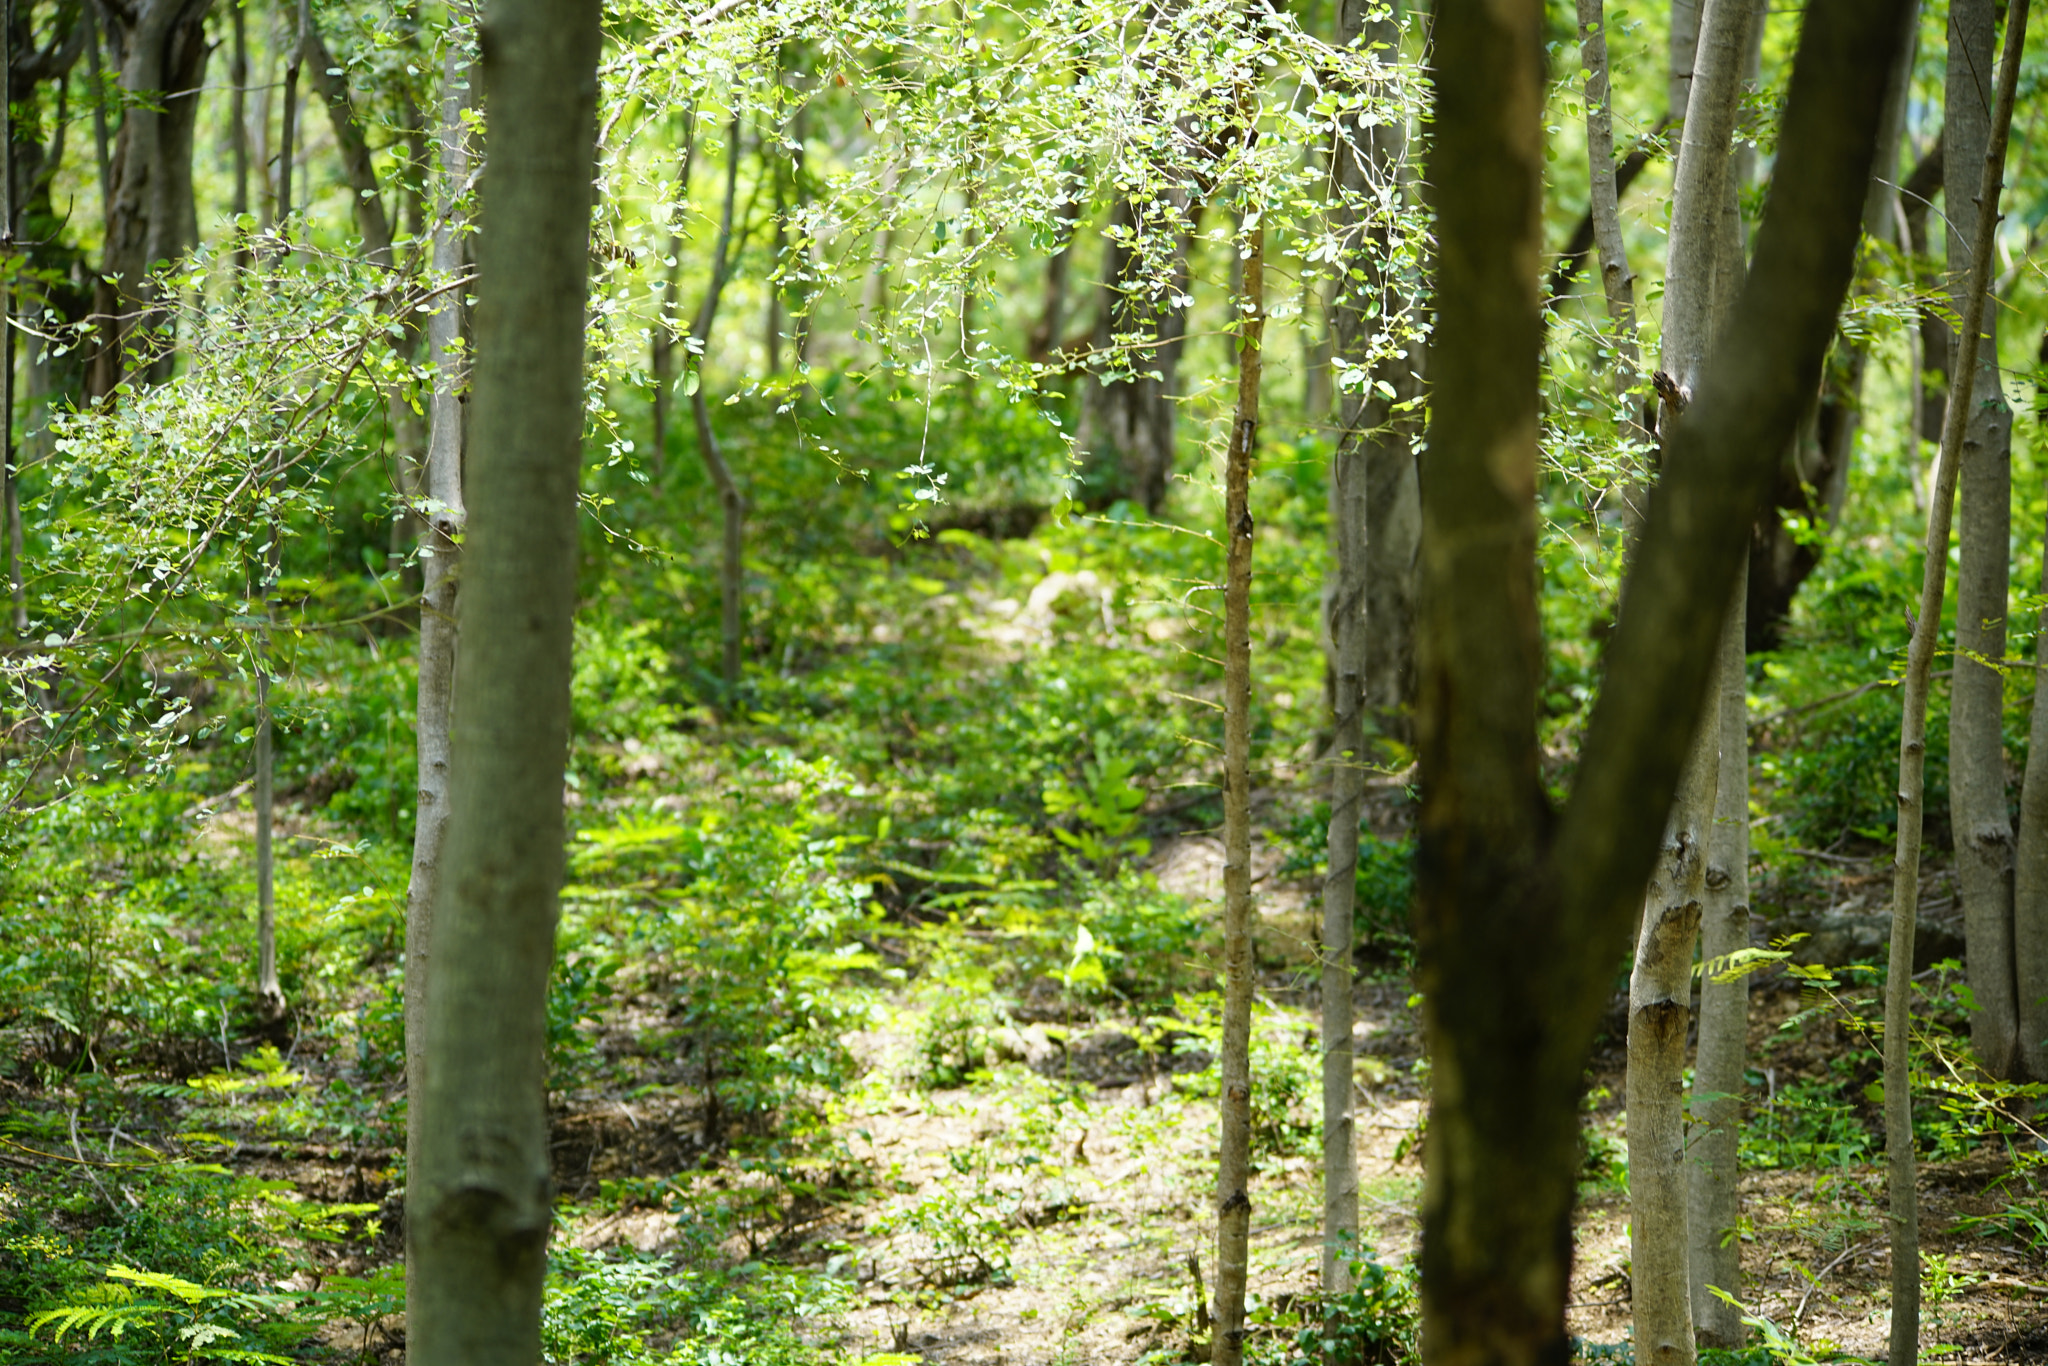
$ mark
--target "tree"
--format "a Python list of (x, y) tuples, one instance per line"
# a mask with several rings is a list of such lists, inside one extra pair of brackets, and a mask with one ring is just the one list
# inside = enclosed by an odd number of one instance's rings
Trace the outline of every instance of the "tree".
[(1225, 810), (1223, 953), (1225, 996), (1220, 1055), (1217, 1269), (1211, 1360), (1214, 1366), (1238, 1366), (1243, 1356), (1251, 1203), (1249, 1196), (1251, 1103), (1250, 1031), (1256, 969), (1252, 949), (1250, 766), (1251, 707), (1250, 614), (1254, 529), (1249, 507), (1249, 489), (1258, 440), (1264, 308), (1264, 230), (1253, 217), (1242, 236), (1242, 281), (1237, 312), (1239, 373), (1236, 405), (1226, 456), (1225, 515), (1225, 726), (1223, 787)]
[(429, 978), (420, 1162), (409, 1193), (407, 1236), (418, 1295), (410, 1307), (409, 1350), (433, 1363), (530, 1363), (537, 1359), (545, 1245), (551, 1224), (544, 1085), (546, 992), (563, 859), (562, 778), (568, 731), (583, 365), (600, 6), (593, 0), (495, 0), (484, 13), (479, 40), (491, 169), (481, 188), (469, 520), (460, 611), (463, 665), (456, 678), (452, 759), (454, 789)]
[[(89, 374), (88, 396), (104, 399), (125, 374), (124, 347), (156, 317), (152, 268), (179, 257), (197, 240), (197, 215), (192, 182), (192, 157), (200, 89), (210, 47), (203, 28), (213, 0), (106, 0), (96, 6), (107, 22), (106, 37), (127, 99), (110, 161), (106, 211), (104, 273), (113, 282), (98, 285), (94, 305), (100, 331)], [(167, 357), (160, 356), (144, 368), (149, 379), (161, 379), (167, 372)]]
[[(1977, 420), (1971, 409), (1980, 369), (1959, 354), (1951, 374), (1935, 488), (1930, 491), (1918, 618), (1913, 617), (1903, 689), (1897, 792), (1899, 811), (1884, 1014), (1883, 1071), (1892, 1273), (1889, 1366), (1914, 1366), (1918, 1359), (1920, 1268), (1910, 1057), (1912, 974), (1918, 903), (1924, 786), (1926, 699), (1932, 661), (1939, 633), (1947, 569), (1951, 507), (1959, 480), (1967, 468), (1966, 447)], [(1971, 264), (1959, 301), (1959, 338), (1982, 339), (1989, 320), (1986, 298), (2011, 117), (2024, 39), (2029, 0), (2013, 0), (2009, 14), (2006, 53), (1998, 74), (1996, 96), (1981, 145), (1978, 209), (1965, 250)], [(1972, 628), (1961, 616), (1962, 585), (1958, 582), (1958, 668), (1963, 636)], [(1970, 183), (1956, 165), (1947, 178), (1951, 185)]]
[(1807, 9), (1782, 127), (1778, 163), (1748, 285), (1676, 431), (1635, 563), (1572, 792), (1562, 812), (1551, 811), (1541, 779), (1534, 714), (1542, 668), (1535, 609), (1533, 500), (1538, 426), (1541, 5), (1444, 8), (1435, 19), (1438, 109), (1432, 165), (1440, 265), (1430, 438), (1424, 454), (1417, 945), (1435, 1088), (1427, 1139), (1422, 1271), (1425, 1348), (1438, 1363), (1523, 1362), (1564, 1355), (1571, 1207), (1578, 1164), (1577, 1096), (1609, 973), (1627, 938), (1707, 689), (1722, 612), (1775, 459), (1808, 401), (1849, 279), (1882, 98), (1905, 0), (1817, 0)]
[[(406, 900), (405, 1022), (407, 1087), (412, 1097), (425, 1094), (428, 1060), (426, 1040), (435, 914), (441, 891), (452, 795), (452, 708), (457, 656), (462, 534), (466, 518), (463, 488), (465, 429), (462, 283), (470, 264), (464, 209), (468, 201), (473, 153), (468, 119), (472, 111), (474, 11), (465, 4), (454, 7), (443, 60), (432, 270), (442, 291), (426, 324), (431, 380), (428, 441), (415, 506), (421, 527), (421, 594), (415, 705), (416, 769), (415, 829)], [(406, 1143), (408, 1170), (418, 1170), (422, 1161), (422, 1109), (408, 1107)]]
[[(1959, 453), (1943, 452), (1960, 460), (1955, 660), (1950, 713), (1950, 794), (1958, 889), (1964, 913), (1967, 973), (1975, 1003), (1971, 1036), (1978, 1061), (1995, 1076), (2013, 1078), (2019, 1069), (2018, 998), (2013, 955), (2014, 834), (2007, 798), (2003, 736), (2004, 660), (2010, 572), (2012, 415), (1997, 368), (1995, 310), (1974, 353), (1958, 348), (1956, 365), (1975, 364), (1981, 372), (1971, 391), (1980, 399), (1971, 410)], [(1984, 82), (1992, 69), (1996, 30), (1993, 0), (1951, 0), (1944, 128), (1948, 186), (1973, 186), (1991, 136), (1991, 105)], [(1990, 211), (1964, 192), (1946, 194), (1947, 254), (1951, 302), (1957, 314), (1965, 312), (1978, 216)]]
[[(1689, 1252), (1684, 1073), (1694, 944), (1705, 899), (1709, 841), (1714, 822), (1723, 741), (1718, 688), (1692, 729), (1695, 737), (1648, 889), (1630, 981), (1627, 1084), (1631, 1214), (1631, 1294), (1637, 1350), (1648, 1361), (1689, 1365), (1696, 1357)], [(1701, 12), (1673, 193), (1662, 328), (1662, 432), (1674, 432), (1709, 356), (1742, 264), (1738, 210), (1732, 235), (1725, 220), (1734, 195), (1732, 138), (1743, 85), (1743, 70), (1763, 16), (1758, 0), (1706, 0)], [(1624, 618), (1640, 609), (1624, 599)]]

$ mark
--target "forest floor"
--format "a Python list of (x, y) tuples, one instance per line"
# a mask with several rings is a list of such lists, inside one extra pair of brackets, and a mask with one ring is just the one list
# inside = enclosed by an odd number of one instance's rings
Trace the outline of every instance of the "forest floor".
[[(783, 1326), (837, 1361), (1027, 1366), (1205, 1359), (1200, 1302), (1213, 1255), (1210, 1204), (1216, 1124), (1210, 1054), (1199, 1022), (1166, 1012), (1133, 1015), (1048, 994), (999, 1011), (966, 1009), (906, 986), (876, 994), (868, 1026), (849, 1036), (856, 1075), (824, 1100), (804, 1135), (725, 1133), (700, 1081), (665, 1044), (668, 1003), (657, 990), (622, 993), (581, 1025), (591, 1049), (574, 1088), (551, 1095), (552, 1146), (563, 1203), (556, 1248), (606, 1259), (804, 1268), (814, 1283)], [(378, 1222), (310, 1252), (336, 1276), (388, 1272), (400, 1250), (396, 1133), (378, 1118), (400, 1094), (351, 1090), (348, 1061), (302, 1034), (272, 1064), (251, 1063), (253, 1040), (221, 1039), (226, 1074), (255, 1078), (249, 1087), (179, 1088), (120, 1078), (81, 1091), (6, 1083), (10, 1110), (45, 1112), (45, 1143), (7, 1142), (0, 1168), (70, 1165), (110, 1200), (137, 1200), (122, 1184), (122, 1152), (186, 1153), (310, 1202), (349, 1205)], [(1743, 1174), (1745, 1303), (1808, 1359), (1881, 1359), (1889, 1320), (1882, 1157), (1845, 1119), (1810, 1104), (1817, 1080), (1876, 1071), (1866, 1038), (1782, 976), (1753, 993), (1751, 1073), (1760, 1090), (1744, 1155), (1769, 1161)], [(1258, 950), (1264, 998), (1256, 1029), (1266, 1096), (1258, 1112), (1252, 1273), (1254, 1360), (1284, 1362), (1315, 1290), (1319, 1223), (1311, 886), (1280, 876), (1265, 855)], [(1982, 1148), (1923, 1163), (1921, 1221), (1929, 1274), (1923, 1343), (1930, 1361), (2048, 1362), (2048, 1232), (2002, 1154)], [(1359, 1167), (1367, 1254), (1397, 1271), (1414, 1256), (1426, 1074), (1416, 1012), (1402, 976), (1363, 982), (1358, 1002)], [(1629, 1334), (1622, 1050), (1608, 1037), (1592, 1064), (1570, 1325), (1586, 1360), (1614, 1359)], [(1218, 842), (1201, 833), (1168, 842), (1151, 861), (1164, 886), (1200, 901), (1221, 867)], [(320, 1334), (330, 1348), (355, 1360), (402, 1361), (402, 1320), (371, 1307)], [(357, 1130), (279, 1118), (338, 1085), (367, 1122)], [(1866, 871), (1840, 860), (1822, 913), (1837, 916)], [(113, 1104), (124, 1117), (80, 1140), (78, 1116)], [(676, 1323), (647, 1334), (646, 1347), (692, 1330)], [(554, 1359), (602, 1362), (611, 1355), (579, 1352)]]

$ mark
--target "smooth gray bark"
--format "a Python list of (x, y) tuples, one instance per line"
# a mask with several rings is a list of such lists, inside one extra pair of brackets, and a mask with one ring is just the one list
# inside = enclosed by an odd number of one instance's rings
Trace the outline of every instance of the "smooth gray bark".
[(564, 855), (563, 778), (568, 742), (584, 359), (600, 20), (598, 0), (492, 0), (481, 23), (480, 46), (490, 171), (482, 178), (467, 532), (460, 613), (463, 664), (455, 678), (453, 792), (430, 969), (420, 1165), (410, 1175), (406, 1238), (415, 1274), (407, 1342), (412, 1358), (439, 1366), (530, 1366), (537, 1359), (546, 1243), (552, 1219), (545, 1113), (546, 996)]
[[(1697, 1356), (1692, 1307), (1684, 1081), (1693, 952), (1706, 892), (1708, 841), (1716, 806), (1721, 744), (1718, 700), (1710, 697), (1694, 735), (1645, 901), (1630, 984), (1627, 1110), (1631, 1211), (1631, 1294), (1637, 1354), (1648, 1366), (1690, 1366)], [(1720, 316), (1741, 263), (1739, 234), (1731, 241), (1725, 217), (1732, 188), (1732, 139), (1747, 60), (1762, 11), (1760, 0), (1706, 0), (1701, 13), (1673, 194), (1663, 310), (1662, 370), (1677, 382), (1677, 402), (1665, 401), (1661, 431), (1673, 432), (1712, 347)]]
[[(1321, 1277), (1326, 1295), (1349, 1290), (1348, 1256), (1355, 1255), (1359, 1213), (1355, 1136), (1352, 974), (1358, 840), (1366, 778), (1365, 722), (1375, 703), (1375, 656), (1394, 682), (1382, 684), (1380, 702), (1391, 692), (1396, 708), (1412, 650), (1412, 613), (1395, 605), (1413, 600), (1413, 534), (1397, 582), (1382, 582), (1372, 563), (1376, 546), (1399, 558), (1399, 546), (1383, 546), (1401, 513), (1392, 470), (1406, 466), (1408, 526), (1415, 527), (1413, 417), (1396, 424), (1387, 399), (1370, 380), (1361, 391), (1342, 395), (1339, 441), (1332, 457), (1329, 498), (1333, 570), (1324, 603), (1332, 711), (1331, 804), (1321, 940), (1321, 1036), (1323, 1043), (1323, 1235)], [(1332, 312), (1333, 349), (1355, 362), (1371, 353), (1374, 321), (1387, 325), (1410, 306), (1389, 261), (1386, 225), (1357, 211), (1369, 188), (1393, 184), (1403, 169), (1406, 139), (1398, 126), (1347, 124), (1333, 147), (1339, 229), (1352, 241), (1351, 268), (1336, 286)], [(1338, 16), (1340, 46), (1397, 46), (1400, 32), (1391, 17), (1372, 18), (1375, 7), (1357, 0), (1344, 0)], [(1415, 370), (1406, 356), (1374, 365), (1371, 379), (1389, 382)], [(1374, 512), (1383, 503), (1379, 531), (1376, 537)]]
[[(1647, 434), (1634, 416), (1639, 407), (1632, 396), (1641, 377), (1639, 329), (1633, 293), (1634, 273), (1630, 267), (1619, 217), (1620, 188), (1614, 164), (1610, 71), (1603, 0), (1576, 0), (1582, 65), (1587, 74), (1584, 91), (1590, 186), (1588, 216), (1599, 255), (1602, 288), (1615, 349), (1614, 385), (1622, 411), (1620, 434), (1625, 442), (1640, 449), (1647, 446)], [(1648, 492), (1644, 482), (1633, 480), (1623, 489), (1625, 533), (1631, 546), (1640, 532)]]
[[(421, 607), (416, 672), (416, 783), (415, 836), (407, 894), (405, 984), (408, 1173), (421, 1170), (422, 1105), (427, 1073), (427, 1007), (434, 938), (434, 913), (439, 895), (452, 797), (452, 704), (459, 642), (458, 621), (462, 530), (466, 519), (463, 495), (464, 413), (464, 307), (460, 291), (441, 294), (425, 325), (432, 377), (427, 448), (415, 501), (415, 516), (421, 530)], [(448, 284), (470, 267), (462, 207), (469, 191), (473, 150), (465, 114), (473, 108), (472, 51), (476, 16), (467, 4), (453, 5), (443, 65), (443, 89), (436, 137), (435, 218), (431, 265), (436, 284)], [(414, 1291), (415, 1264), (407, 1260), (409, 1301)]]
[(1224, 648), (1224, 888), (1223, 931), (1224, 1007), (1220, 1045), (1220, 1133), (1217, 1197), (1217, 1271), (1211, 1349), (1212, 1366), (1239, 1366), (1243, 1359), (1250, 1228), (1250, 1033), (1256, 969), (1252, 948), (1254, 906), (1251, 879), (1250, 752), (1251, 715), (1250, 607), (1254, 527), (1249, 509), (1249, 487), (1257, 448), (1264, 312), (1264, 228), (1255, 226), (1243, 239), (1242, 291), (1237, 301), (1240, 339), (1237, 400), (1226, 457), (1225, 506), (1226, 558)]
[[(1918, 1359), (1920, 1292), (1916, 1153), (1913, 1140), (1910, 1053), (1913, 952), (1918, 901), (1924, 791), (1925, 723), (1928, 681), (1939, 635), (1946, 576), (1952, 503), (1963, 466), (1962, 448), (1968, 439), (1978, 366), (1959, 363), (1953, 366), (1937, 477), (1930, 497), (1918, 618), (1913, 623), (1903, 688), (1898, 790), (1899, 809), (1883, 1038), (1883, 1071), (1891, 1251), (1890, 1366), (1914, 1366)], [(2005, 57), (1977, 176), (1965, 176), (1957, 165), (1948, 177), (1950, 185), (1978, 184), (1979, 212), (1967, 250), (1970, 266), (1960, 303), (1959, 338), (1980, 339), (1987, 320), (1986, 296), (2011, 117), (2030, 0), (2011, 0)]]
[[(1977, 1008), (1971, 1018), (1973, 1048), (1981, 1065), (1995, 1076), (2011, 1077), (2018, 1064), (2018, 1014), (2013, 952), (2014, 833), (2008, 806), (2002, 727), (2005, 646), (2010, 573), (2012, 412), (2004, 396), (1996, 361), (1996, 315), (1991, 310), (1974, 356), (1979, 372), (1960, 450), (1955, 662), (1950, 691), (1950, 813), (1966, 942), (1965, 967)], [(1975, 185), (1991, 133), (1991, 79), (1996, 28), (1993, 0), (1951, 0), (1944, 139), (1950, 187)], [(1967, 193), (1950, 192), (1946, 204), (1948, 272), (1952, 306), (1962, 313), (1981, 206)], [(1971, 362), (1959, 347), (1957, 366)]]
[(1742, 1298), (1738, 1153), (1748, 1018), (1749, 980), (1746, 974), (1731, 981), (1716, 981), (1716, 966), (1750, 945), (1748, 802), (1749, 794), (1744, 603), (1746, 585), (1740, 572), (1725, 620), (1715, 668), (1719, 765), (1713, 823), (1709, 833), (1701, 931), (1702, 979), (1687, 1158), (1690, 1303), (1700, 1346), (1739, 1347), (1747, 1334), (1739, 1310), (1711, 1293), (1710, 1286)]

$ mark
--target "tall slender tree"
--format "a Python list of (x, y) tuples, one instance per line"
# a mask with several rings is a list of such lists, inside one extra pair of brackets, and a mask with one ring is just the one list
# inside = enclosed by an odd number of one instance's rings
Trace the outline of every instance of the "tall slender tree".
[[(2014, 834), (2008, 801), (2003, 740), (2004, 660), (2010, 576), (2012, 411), (2004, 395), (1996, 351), (1996, 310), (1991, 311), (1978, 344), (1958, 346), (1956, 366), (1975, 365), (1979, 371), (1960, 449), (1957, 540), (1955, 667), (1950, 687), (1950, 814), (1966, 941), (1966, 972), (1976, 1007), (1971, 1017), (1972, 1046), (1981, 1064), (1995, 1076), (2012, 1077), (2019, 1067), (2018, 998), (2013, 955)], [(1963, 314), (1972, 276), (1979, 215), (1990, 210), (1972, 195), (1992, 133), (1991, 81), (1996, 40), (1995, 0), (1951, 0), (1943, 142), (1948, 163), (1946, 208), (1949, 286), (1954, 312)]]
[[(1916, 1366), (1919, 1352), (1920, 1265), (1910, 1057), (1912, 975), (1922, 835), (1927, 689), (1941, 624), (1953, 501), (1964, 467), (1979, 369), (1960, 353), (1951, 375), (1936, 481), (1930, 493), (1918, 617), (1913, 619), (1903, 689), (1897, 794), (1898, 815), (1883, 1033), (1883, 1073), (1891, 1259), (1890, 1366)], [(1979, 187), (1972, 237), (1965, 247), (1970, 265), (1960, 300), (1958, 335), (1968, 353), (1988, 323), (1986, 299), (2008, 138), (2030, 0), (2011, 0), (2006, 46), (1975, 177), (1965, 177), (1959, 165), (1948, 174), (1949, 185), (1976, 183)], [(1959, 614), (1957, 636), (1966, 629)]]
[(1249, 508), (1249, 491), (1258, 442), (1264, 325), (1264, 228), (1254, 223), (1241, 234), (1242, 275), (1236, 306), (1239, 346), (1237, 399), (1227, 447), (1225, 480), (1224, 769), (1225, 845), (1223, 918), (1225, 995), (1220, 1057), (1220, 1147), (1217, 1198), (1217, 1269), (1211, 1359), (1213, 1366), (1239, 1366), (1244, 1354), (1246, 1293), (1249, 1266), (1251, 1069), (1249, 1043), (1256, 968), (1252, 950), (1253, 898), (1251, 883), (1250, 774), (1251, 703), (1250, 614), (1254, 528)]
[[(428, 443), (415, 503), (421, 535), (421, 595), (415, 703), (416, 771), (415, 831), (407, 893), (405, 988), (406, 1077), (409, 1097), (424, 1095), (428, 1064), (427, 1009), (433, 952), (435, 909), (440, 895), (452, 799), (452, 708), (457, 655), (462, 532), (466, 519), (463, 472), (466, 422), (463, 394), (467, 368), (462, 344), (467, 313), (461, 283), (471, 264), (464, 212), (469, 201), (472, 160), (473, 62), (476, 16), (470, 3), (451, 4), (451, 27), (444, 41), (442, 95), (436, 135), (438, 162), (433, 174), (435, 213), (431, 266), (441, 292), (425, 324), (431, 379)], [(408, 1106), (406, 1144), (409, 1171), (421, 1170), (423, 1106)], [(415, 1262), (407, 1260), (409, 1302), (414, 1302)]]
[[(1627, 1112), (1630, 1167), (1632, 1304), (1638, 1354), (1663, 1366), (1690, 1366), (1696, 1354), (1690, 1275), (1684, 1084), (1693, 950), (1705, 899), (1709, 839), (1715, 813), (1722, 739), (1718, 698), (1709, 693), (1707, 711), (1692, 728), (1695, 737), (1649, 886), (1631, 978), (1628, 1037)], [(1723, 220), (1731, 185), (1732, 141), (1748, 54), (1763, 12), (1760, 0), (1706, 0), (1701, 12), (1673, 193), (1662, 329), (1661, 430), (1674, 433), (1712, 348), (1722, 277), (1740, 269), (1739, 240), (1731, 242)], [(1638, 610), (1625, 601), (1624, 616)]]
[(579, 469), (600, 16), (598, 0), (490, 0), (479, 39), (491, 168), (481, 187), (471, 469), (461, 605), (463, 663), (455, 681), (454, 792), (431, 960), (420, 1160), (408, 1188), (408, 1257), (417, 1263), (408, 1331), (411, 1354), (447, 1366), (528, 1366), (537, 1360), (546, 1241), (552, 1221), (545, 1119), (546, 994), (564, 853), (563, 774), (568, 741)]

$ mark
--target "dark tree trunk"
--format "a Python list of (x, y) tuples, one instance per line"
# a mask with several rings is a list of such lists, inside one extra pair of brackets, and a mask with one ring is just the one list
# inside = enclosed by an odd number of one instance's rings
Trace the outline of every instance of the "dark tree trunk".
[[(1082, 502), (1096, 509), (1130, 498), (1155, 515), (1162, 507), (1173, 468), (1178, 361), (1184, 344), (1186, 312), (1175, 300), (1187, 295), (1191, 223), (1175, 197), (1163, 196), (1144, 211), (1127, 199), (1118, 203), (1106, 245), (1103, 285), (1093, 342), (1096, 364), (1125, 372), (1112, 382), (1086, 386), (1078, 442), (1084, 454)], [(1172, 241), (1169, 279), (1156, 279), (1160, 243)], [(1138, 239), (1149, 239), (1154, 249), (1149, 263)]]
[[(94, 294), (99, 336), (90, 364), (87, 395), (98, 400), (111, 393), (127, 372), (124, 349), (159, 316), (149, 271), (189, 250), (198, 236), (191, 170), (200, 90), (209, 49), (204, 24), (213, 0), (101, 0), (99, 7), (122, 91), (137, 98), (126, 106), (109, 165), (110, 193), (106, 207), (104, 272), (114, 283), (102, 283)], [(143, 376), (156, 381), (168, 373), (168, 353), (142, 359)]]
[(1671, 442), (1664, 478), (1654, 496), (1569, 803), (1553, 814), (1543, 790), (1535, 721), (1543, 670), (1534, 568), (1538, 403), (1543, 4), (1444, 6), (1435, 17), (1436, 128), (1431, 163), (1441, 267), (1432, 360), (1432, 424), (1423, 460), (1423, 575), (1418, 716), (1422, 786), (1416, 939), (1433, 1069), (1421, 1251), (1425, 1353), (1434, 1366), (1564, 1361), (1582, 1068), (1635, 916), (1710, 679), (1721, 617), (1776, 462), (1820, 380), (1821, 362), (1851, 275), (1883, 95), (1907, 0), (1811, 0), (1791, 81), (1773, 187), (1748, 286)]

